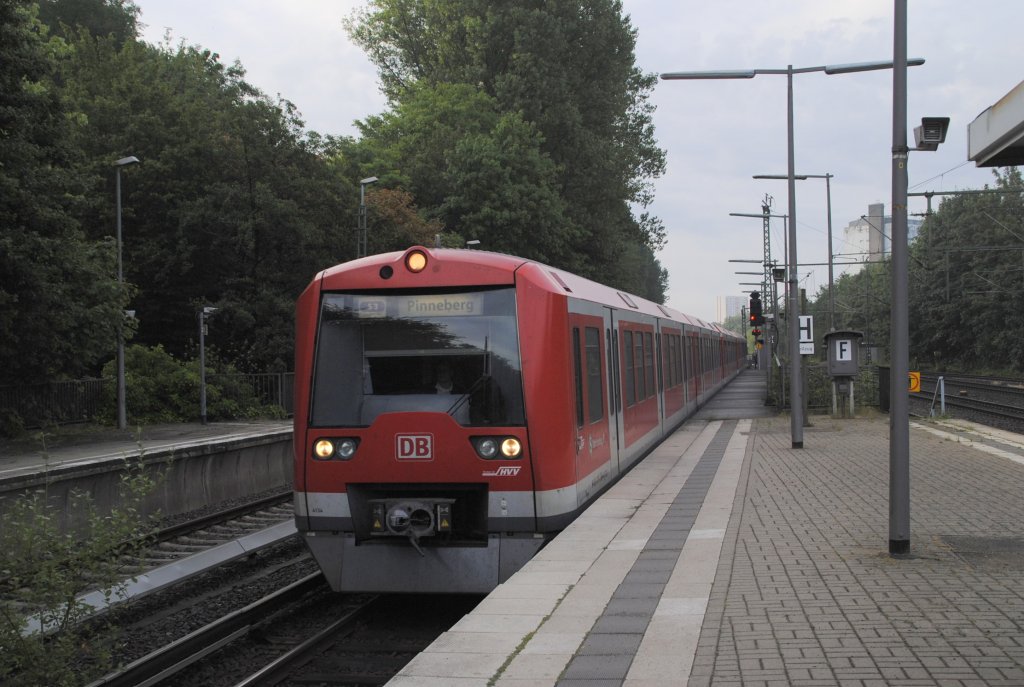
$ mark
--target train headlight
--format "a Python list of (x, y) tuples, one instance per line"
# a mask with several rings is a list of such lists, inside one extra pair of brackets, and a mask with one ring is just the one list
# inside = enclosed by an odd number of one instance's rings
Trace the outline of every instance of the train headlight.
[(501, 442), (501, 451), (504, 456), (508, 458), (517, 458), (521, 453), (522, 448), (519, 440), (513, 437), (510, 437)]
[(348, 438), (340, 440), (337, 449), (337, 456), (346, 460), (352, 457), (356, 451), (357, 443), (354, 439)]
[(355, 453), (359, 443), (358, 438), (334, 438), (332, 439), (320, 439), (315, 442), (313, 446), (314, 458), (320, 460), (330, 460), (334, 459), (347, 460), (351, 459)]
[(492, 459), (497, 455), (498, 449), (498, 441), (494, 438), (484, 438), (476, 441), (476, 449), (481, 458), (488, 459)]
[(405, 264), (408, 270), (414, 273), (418, 273), (424, 270), (428, 262), (426, 254), (420, 250), (413, 250), (406, 255)]
[(519, 439), (508, 436), (500, 437), (472, 437), (471, 441), (475, 450), (479, 457), (488, 460), (516, 459), (522, 456), (522, 445)]

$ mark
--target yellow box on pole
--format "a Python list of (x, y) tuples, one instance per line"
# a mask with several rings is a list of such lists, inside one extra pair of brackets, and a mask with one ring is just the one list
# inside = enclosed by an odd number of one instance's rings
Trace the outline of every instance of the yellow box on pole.
[(909, 393), (919, 393), (921, 390), (921, 372), (910, 371), (908, 372), (909, 378)]

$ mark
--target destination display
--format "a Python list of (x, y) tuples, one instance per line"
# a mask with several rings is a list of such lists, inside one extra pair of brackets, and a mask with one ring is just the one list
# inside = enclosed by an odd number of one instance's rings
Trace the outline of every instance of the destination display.
[(483, 313), (483, 295), (479, 293), (469, 294), (448, 294), (410, 295), (383, 297), (379, 296), (360, 296), (355, 299), (355, 310), (359, 318), (408, 317), (428, 317), (475, 316)]

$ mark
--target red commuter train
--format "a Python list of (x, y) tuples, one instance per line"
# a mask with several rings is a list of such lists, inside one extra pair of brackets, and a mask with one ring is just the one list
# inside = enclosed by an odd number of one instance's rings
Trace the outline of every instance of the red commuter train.
[(743, 337), (657, 304), (531, 260), (481, 251), (414, 247), (405, 251), (365, 257), (319, 273), (298, 300), (294, 432), (296, 525), (335, 591), (487, 593), (509, 576), (744, 366), (746, 347)]

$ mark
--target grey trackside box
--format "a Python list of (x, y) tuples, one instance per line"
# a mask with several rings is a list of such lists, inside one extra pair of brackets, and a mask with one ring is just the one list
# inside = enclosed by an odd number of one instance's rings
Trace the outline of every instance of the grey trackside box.
[(827, 332), (824, 337), (827, 354), (827, 373), (833, 377), (856, 377), (859, 371), (860, 343), (863, 337), (863, 333), (858, 331), (846, 331), (841, 330)]

